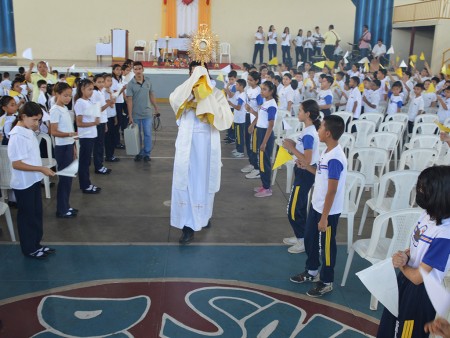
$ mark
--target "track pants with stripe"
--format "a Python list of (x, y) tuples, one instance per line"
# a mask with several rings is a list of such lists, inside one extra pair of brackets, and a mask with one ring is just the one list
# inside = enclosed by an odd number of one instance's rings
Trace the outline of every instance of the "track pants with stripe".
[(240, 153), (244, 153), (245, 139), (246, 138), (244, 134), (245, 132), (245, 123), (234, 123), (235, 140), (236, 150)]
[(322, 214), (314, 210), (313, 206), (311, 205), (308, 215), (305, 230), (304, 243), (307, 256), (306, 265), (306, 270), (318, 270), (320, 266), (320, 259), (322, 262), (320, 273), (320, 280), (325, 283), (329, 283), (334, 281), (334, 268), (336, 261), (336, 256), (337, 250), (335, 237), (340, 214), (330, 215), (328, 217), (328, 226), (326, 232), (320, 232), (318, 229), (318, 224), (321, 218)]
[(424, 284), (416, 285), (404, 276), (402, 272), (399, 272), (397, 279), (399, 290), (399, 313), (397, 318), (392, 315), (387, 309), (384, 309), (381, 319), (377, 335), (378, 338), (390, 337), (399, 338), (421, 338), (429, 337), (429, 334), (424, 332), (424, 325), (428, 322), (434, 320), (436, 313), (425, 289)]
[(294, 169), (295, 177), (293, 186), (291, 192), (287, 210), (288, 219), (296, 237), (299, 238), (304, 238), (305, 228), (307, 217), (307, 211), (308, 195), (314, 183), (315, 175), (306, 170), (299, 168), (295, 165)]
[(267, 128), (257, 128), (256, 132), (258, 155), (258, 162), (262, 184), (265, 190), (271, 188), (271, 177), (272, 171), (271, 158), (274, 145), (274, 139), (275, 141), (274, 133), (272, 132), (267, 142), (265, 151), (260, 151), (260, 147), (263, 141), (266, 134)]

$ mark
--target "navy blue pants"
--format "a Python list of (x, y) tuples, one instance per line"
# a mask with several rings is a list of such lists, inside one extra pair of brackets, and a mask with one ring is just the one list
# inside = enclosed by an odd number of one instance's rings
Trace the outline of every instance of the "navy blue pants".
[(259, 52), (259, 60), (261, 65), (263, 62), (264, 44), (256, 44), (255, 43), (254, 48), (253, 58), (252, 61), (254, 65), (256, 62), (257, 56)]
[(274, 140), (275, 140), (273, 132), (271, 134), (267, 142), (265, 151), (260, 151), (260, 147), (263, 141), (266, 134), (267, 128), (257, 128), (256, 133), (257, 137), (258, 161), (262, 185), (265, 189), (269, 189), (271, 185), (271, 175), (272, 173), (271, 158), (274, 145)]
[(15, 195), (17, 200), (17, 221), (19, 237), (22, 252), (25, 256), (33, 253), (41, 248), (40, 242), (43, 236), (43, 214), (42, 203), (41, 184), (40, 181), (23, 190), (13, 189)]
[(244, 134), (245, 134), (245, 123), (234, 123), (234, 128), (236, 144), (236, 150), (241, 153), (244, 153), (244, 149), (245, 141), (246, 138)]
[(305, 230), (305, 235), (304, 239), (305, 249), (307, 255), (306, 266), (306, 270), (318, 270), (320, 266), (320, 260), (322, 261), (322, 265), (320, 273), (320, 280), (325, 283), (334, 282), (334, 268), (336, 261), (336, 256), (337, 250), (335, 237), (340, 214), (330, 215), (328, 217), (328, 226), (326, 232), (320, 232), (318, 229), (318, 224), (322, 215), (314, 209), (312, 205), (311, 206), (308, 215)]
[(288, 219), (296, 237), (299, 238), (304, 238), (305, 228), (307, 217), (307, 213), (308, 195), (315, 179), (315, 175), (306, 170), (294, 166), (295, 178), (291, 192), (287, 210)]
[(303, 47), (297, 46), (295, 47), (296, 59), (296, 65), (297, 65), (299, 61), (304, 59), (303, 51)]
[(93, 152), (94, 160), (94, 166), (95, 170), (100, 170), (103, 166), (104, 151), (105, 143), (105, 129), (106, 123), (101, 123), (97, 125), (97, 137), (95, 140)]
[(283, 46), (282, 44), (282, 59), (283, 63), (284, 63), (289, 67), (290, 67), (292, 63), (290, 51), (291, 50), (291, 46)]
[(400, 272), (397, 277), (397, 281), (399, 289), (399, 311), (398, 318), (394, 317), (387, 309), (384, 309), (381, 319), (377, 335), (378, 338), (390, 337), (394, 337), (397, 328), (397, 337), (408, 337), (421, 338), (429, 337), (429, 334), (424, 332), (424, 325), (428, 322), (434, 320), (436, 313), (434, 308), (429, 298), (423, 283), (419, 285), (415, 285)]
[(118, 132), (114, 134), (114, 146), (116, 146), (120, 144), (120, 132), (121, 130), (125, 130), (128, 125), (128, 116), (123, 114), (125, 111), (126, 107), (126, 103), (117, 103), (115, 104), (118, 123), (116, 127)]
[(107, 122), (108, 130), (105, 134), (104, 139), (105, 151), (105, 155), (107, 159), (111, 159), (114, 155), (115, 148), (118, 144), (116, 142), (119, 137), (120, 140), (119, 129), (119, 124), (115, 125), (115, 123), (116, 117), (109, 117)]
[[(56, 211), (60, 214), (64, 214), (68, 212), (70, 207), (69, 199), (71, 191), (72, 183), (72, 177), (62, 176), (58, 176), (57, 197), (57, 202)], [(57, 164), (58, 171), (62, 170), (68, 166), (73, 162), (74, 158), (74, 143), (69, 145), (56, 145), (54, 151)]]
[(278, 48), (277, 44), (268, 44), (269, 58), (270, 61), (272, 58), (277, 56), (277, 46)]
[(89, 167), (91, 162), (91, 158), (96, 138), (80, 138), (79, 141), (80, 145), (79, 160), (79, 168), (78, 173), (79, 179), (80, 189), (85, 190), (83, 189), (88, 189), (91, 184), (90, 178)]
[(233, 122), (232, 125), (230, 127), (227, 131), (227, 136), (229, 140), (234, 141), (235, 141), (235, 137), (234, 124)]

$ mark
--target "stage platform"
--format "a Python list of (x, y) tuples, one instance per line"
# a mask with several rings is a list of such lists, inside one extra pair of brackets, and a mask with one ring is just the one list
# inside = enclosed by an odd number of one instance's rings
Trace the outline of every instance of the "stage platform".
[[(166, 101), (172, 91), (188, 77), (188, 68), (164, 67), (152, 67), (153, 62), (144, 61), (144, 73), (149, 75), (154, 88), (155, 97), (160, 101)], [(94, 60), (46, 60), (52, 69), (64, 74), (70, 66), (75, 65), (75, 70), (71, 71), (74, 73), (86, 73), (91, 72), (94, 74), (112, 71), (111, 67), (113, 63), (109, 57), (98, 62)], [(30, 64), (29, 60), (10, 58), (0, 58), (0, 73), (9, 72), (12, 78), (18, 73), (18, 69), (21, 65), (27, 70)], [(228, 65), (226, 64), (220, 64), (218, 68), (210, 68), (210, 75), (215, 79), (220, 73), (220, 69)], [(243, 72), (239, 69), (236, 69), (238, 76)], [(222, 88), (222, 83), (218, 82), (216, 87)], [(35, 64), (40, 60), (34, 60)]]

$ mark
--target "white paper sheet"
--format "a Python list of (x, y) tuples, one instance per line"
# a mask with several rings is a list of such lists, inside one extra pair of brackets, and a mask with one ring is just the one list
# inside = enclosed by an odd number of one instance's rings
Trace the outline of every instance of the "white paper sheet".
[(394, 52), (395, 54), (394, 49), (392, 45), (387, 52), (386, 54), (394, 54)]
[(361, 59), (358, 63), (362, 64), (369, 63), (370, 62), (368, 58), (366, 57), (365, 57)]
[(399, 299), (397, 279), (391, 258), (388, 258), (378, 263), (377, 263), (366, 269), (356, 273), (356, 274), (365, 286), (376, 299), (381, 303), (396, 317), (398, 316), (398, 303)]
[(72, 70), (75, 70), (75, 64), (74, 64), (68, 69)]
[(292, 128), (288, 122), (286, 122), (283, 118), (283, 130), (291, 130)]
[(399, 67), (403, 67), (406, 68), (407, 66), (404, 60), (402, 60), (401, 65), (400, 63)]
[(226, 75), (228, 75), (229, 71), (230, 73), (231, 71), (232, 70), (230, 65), (227, 66), (221, 69), (221, 72)]
[(437, 315), (441, 317), (446, 318), (450, 309), (450, 294), (440, 282), (434, 277), (432, 273), (427, 273), (423, 268), (418, 268), (423, 278), (425, 287), (431, 302), (436, 311)]
[(55, 173), (58, 174), (56, 175), (63, 176), (72, 177), (76, 177), (77, 171), (78, 173), (78, 168), (79, 164), (78, 159), (75, 159), (71, 164), (62, 170)]
[(299, 61), (297, 64), (297, 68), (301, 66), (303, 63), (304, 62)]
[(33, 60), (33, 55), (32, 50), (31, 48), (27, 48), (22, 54), (23, 58), (30, 60)]

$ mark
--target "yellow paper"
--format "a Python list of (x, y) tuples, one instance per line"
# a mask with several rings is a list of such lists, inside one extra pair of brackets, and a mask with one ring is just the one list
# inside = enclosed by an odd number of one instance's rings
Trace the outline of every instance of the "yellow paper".
[(365, 72), (369, 72), (370, 71), (369, 64), (368, 62), (365, 62), (364, 66), (364, 70)]
[(446, 125), (441, 124), (437, 119), (435, 122), (435, 123), (439, 128), (441, 132), (450, 133), (450, 128), (445, 126)]
[(322, 62), (318, 62), (314, 63), (314, 66), (319, 67), (317, 68), (323, 69), (325, 65), (325, 61), (320, 61)]
[(222, 73), (219, 73), (219, 74), (216, 79), (218, 81), (224, 82), (224, 77)]
[(358, 87), (359, 91), (362, 93), (364, 90), (364, 83), (360, 83)]
[(412, 68), (416, 68), (415, 67), (414, 63), (411, 59), (410, 63), (409, 63)]
[(16, 97), (17, 96), (21, 94), (13, 90), (10, 90), (8, 94), (8, 96), (12, 97)]
[(291, 160), (293, 160), (293, 158), (284, 147), (279, 147), (275, 161), (273, 166), (273, 170), (274, 170)]
[(401, 80), (402, 76), (403, 78), (403, 73), (401, 68), (397, 68), (397, 70), (395, 72)]
[(277, 57), (275, 57), (271, 59), (268, 64), (271, 65), (276, 65), (274, 66), (278, 65), (278, 61)]
[(66, 78), (67, 85), (68, 83), (72, 88), (76, 79), (76, 77), (74, 76), (70, 76)]
[(93, 73), (89, 71), (87, 73), (88, 76), (93, 76)]
[(416, 63), (417, 61), (417, 57), (418, 59), (417, 55), (410, 55), (409, 58), (412, 62)]
[(421, 52), (419, 59), (422, 61), (426, 60), (425, 59), (425, 57), (424, 52)]
[(427, 88), (426, 93), (435, 93), (436, 91), (434, 84), (431, 82), (428, 89)]
[(447, 68), (446, 64), (445, 63), (442, 67), (441, 72), (446, 75), (450, 75), (450, 68)]
[(326, 65), (329, 67), (327, 68), (334, 69), (335, 63), (335, 61), (326, 61)]

